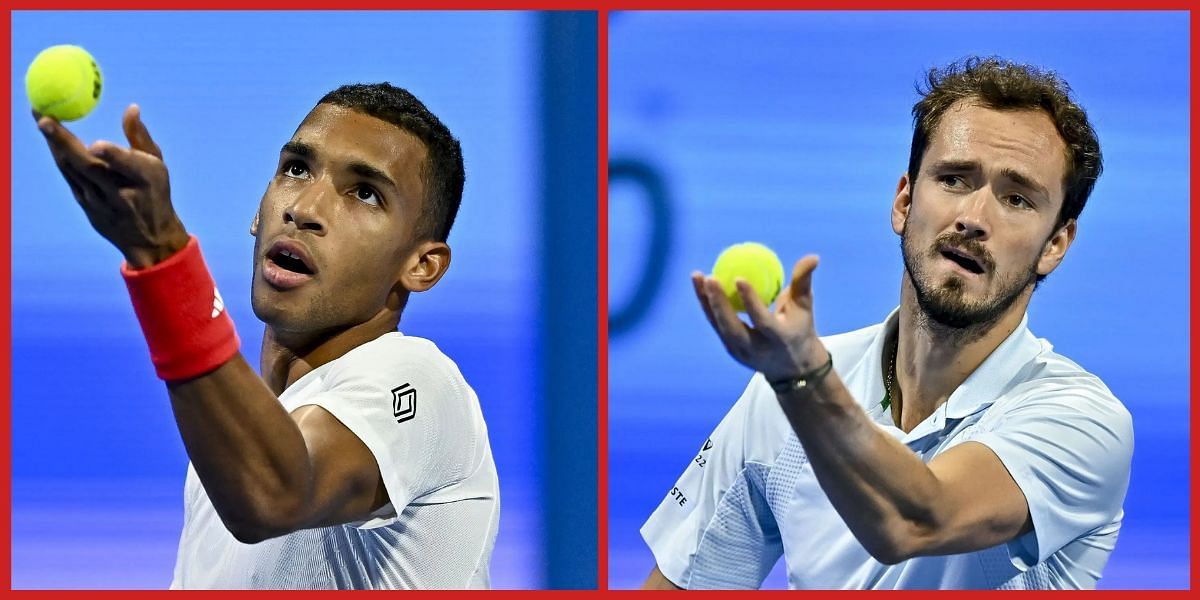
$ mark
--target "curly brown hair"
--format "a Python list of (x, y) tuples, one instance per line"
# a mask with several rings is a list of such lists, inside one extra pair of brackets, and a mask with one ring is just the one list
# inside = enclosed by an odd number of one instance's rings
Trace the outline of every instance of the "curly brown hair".
[(986, 108), (1003, 110), (1041, 109), (1050, 116), (1067, 147), (1067, 172), (1064, 177), (1064, 198), (1055, 229), (1079, 216), (1103, 169), (1099, 141), (1084, 109), (1073, 100), (1070, 87), (1055, 73), (1031, 65), (1015, 63), (995, 57), (969, 57), (940, 68), (932, 68), (927, 73), (923, 87), (919, 82), (916, 91), (922, 96), (912, 109), (914, 129), (908, 168), (910, 179), (915, 179), (931, 137), (946, 111), (960, 100), (969, 99)]

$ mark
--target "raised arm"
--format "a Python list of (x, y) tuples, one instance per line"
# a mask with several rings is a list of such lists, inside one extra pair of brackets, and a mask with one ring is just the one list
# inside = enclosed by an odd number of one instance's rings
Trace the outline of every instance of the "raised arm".
[(999, 459), (987, 446), (967, 442), (942, 454), (927, 465), (907, 447), (875, 425), (847, 390), (835, 371), (819, 376), (830, 356), (817, 337), (814, 326), (811, 281), (818, 259), (812, 255), (797, 262), (789, 285), (772, 313), (744, 281), (737, 284), (751, 322), (749, 326), (738, 318), (716, 280), (694, 273), (693, 280), (700, 305), (732, 357), (763, 374), (771, 383), (805, 378), (811, 385), (779, 394), (778, 400), (790, 424), (803, 445), (821, 487), (859, 542), (879, 561), (891, 564), (919, 555), (962, 553), (986, 548), (1014, 539), (1032, 527), (1026, 498)]
[[(237, 350), (230, 323), (231, 343), (224, 344), (212, 367), (180, 376), (164, 376), (181, 436), (194, 467), (225, 526), (241, 541), (253, 542), (304, 528), (363, 519), (388, 501), (374, 457), (361, 440), (325, 410), (314, 406), (302, 407), (289, 414)], [(189, 248), (189, 237), (171, 204), (169, 178), (160, 150), (141, 121), (138, 107), (130, 106), (124, 114), (123, 125), (130, 148), (101, 140), (87, 147), (56, 120), (34, 114), (55, 161), (92, 226), (124, 254), (128, 274), (137, 277), (170, 269)], [(159, 329), (171, 334), (170, 317), (157, 316), (152, 310), (138, 312), (144, 330)], [(213, 320), (221, 312), (213, 308)]]

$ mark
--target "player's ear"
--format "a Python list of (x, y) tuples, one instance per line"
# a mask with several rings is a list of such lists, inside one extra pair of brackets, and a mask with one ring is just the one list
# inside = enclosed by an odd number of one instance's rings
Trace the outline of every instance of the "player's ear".
[(407, 291), (416, 292), (425, 291), (433, 287), (447, 271), (451, 260), (451, 249), (446, 243), (428, 240), (419, 242), (407, 258), (400, 274), (400, 282)]
[(898, 183), (891, 214), (891, 220), (894, 232), (898, 235), (902, 233), (912, 201), (911, 190), (911, 182), (907, 173), (902, 175)]
[(1048, 275), (1060, 264), (1076, 235), (1077, 224), (1075, 219), (1071, 219), (1060, 227), (1047, 241), (1037, 264), (1036, 270), (1039, 275)]
[(257, 233), (259, 224), (259, 213), (256, 211), (251, 224), (250, 229), (250, 235), (256, 237), (257, 237)]

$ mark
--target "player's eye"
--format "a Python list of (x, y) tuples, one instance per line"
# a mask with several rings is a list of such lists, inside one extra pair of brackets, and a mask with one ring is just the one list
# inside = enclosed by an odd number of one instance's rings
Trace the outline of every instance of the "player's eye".
[(355, 197), (362, 202), (375, 206), (379, 206), (381, 203), (378, 193), (371, 187), (365, 185), (361, 185), (355, 189)]
[(1032, 208), (1032, 204), (1024, 197), (1018, 194), (1013, 194), (1006, 197), (1006, 202), (1011, 206), (1018, 208)]
[(308, 168), (303, 162), (294, 160), (285, 163), (280, 171), (285, 177), (294, 178), (306, 178), (308, 175)]
[(966, 182), (960, 175), (943, 175), (938, 178), (943, 185), (949, 188), (956, 189), (965, 186)]

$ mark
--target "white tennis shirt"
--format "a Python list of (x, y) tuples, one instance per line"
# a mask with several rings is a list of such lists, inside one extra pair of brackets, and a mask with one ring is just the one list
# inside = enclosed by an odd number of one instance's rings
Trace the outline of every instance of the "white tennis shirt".
[(366, 521), (302, 530), (251, 545), (240, 543), (226, 530), (190, 463), (185, 486), (185, 519), (171, 588), (405, 589), (412, 588), (486, 588), (489, 584), (488, 568), (498, 526), (499, 490), (486, 427), (477, 398), (454, 363), (429, 340), (390, 332), (299, 378), (278, 398), (289, 412), (306, 405), (318, 405), (338, 419), (367, 446), (376, 459), (390, 502)]
[(889, 566), (873, 559), (852, 534), (823, 491), (769, 384), (757, 373), (641, 530), (663, 574), (678, 586), (689, 588), (758, 588), (782, 553), (791, 588), (914, 589), (968, 588), (1003, 589), (1094, 588), (1113, 549), (1121, 523), (1133, 448), (1132, 416), (1098, 378), (1052, 350), (1050, 344), (1031, 335), (1026, 319), (940, 407), (908, 434), (899, 429), (883, 406), (884, 384), (881, 377), (885, 332), (897, 328), (897, 310), (883, 324), (821, 339), (833, 357), (835, 370), (872, 420), (926, 461), (967, 440), (984, 444), (996, 453), (1027, 499), (1034, 529), (1010, 542), (971, 553), (917, 557)]

